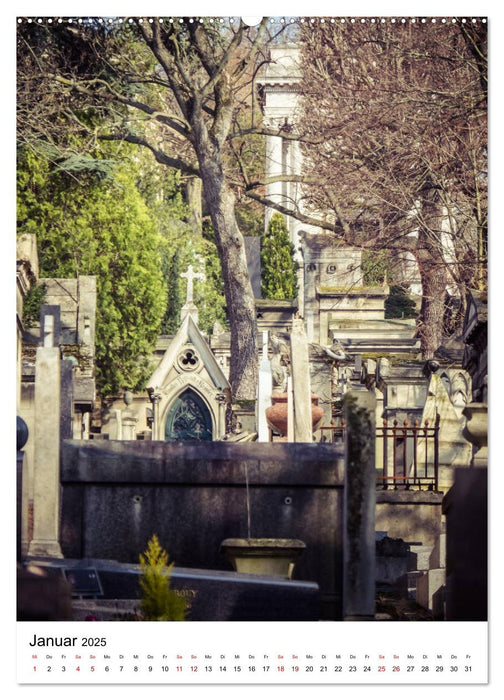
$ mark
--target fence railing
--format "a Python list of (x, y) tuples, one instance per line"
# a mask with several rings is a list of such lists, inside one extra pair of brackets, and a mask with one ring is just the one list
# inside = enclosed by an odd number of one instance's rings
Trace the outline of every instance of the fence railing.
[[(381, 489), (393, 489), (397, 490), (422, 489), (437, 491), (439, 480), (439, 426), (440, 418), (438, 414), (433, 425), (427, 419), (422, 426), (416, 419), (411, 425), (406, 419), (401, 425), (396, 419), (389, 425), (388, 420), (383, 420), (383, 425), (376, 428), (376, 453), (377, 487)], [(342, 418), (339, 425), (324, 426), (320, 428), (323, 442), (337, 442), (344, 439), (346, 426)]]

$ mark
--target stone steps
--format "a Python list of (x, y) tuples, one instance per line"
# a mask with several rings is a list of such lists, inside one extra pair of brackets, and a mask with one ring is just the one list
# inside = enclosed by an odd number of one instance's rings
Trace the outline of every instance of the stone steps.
[[(406, 542), (389, 539), (386, 532), (378, 532), (377, 537), (377, 542), (386, 543), (385, 551), (380, 543), (377, 548), (377, 572), (383, 576), (383, 572), (392, 574), (388, 581), (389, 585), (385, 587), (377, 578), (377, 590), (382, 597), (399, 596), (418, 606), (436, 619), (442, 619), (444, 614), (445, 552), (445, 535), (441, 535), (435, 545), (427, 545), (417, 542)], [(400, 619), (418, 619), (419, 612), (415, 609), (411, 614), (405, 610)], [(397, 576), (396, 580), (392, 582), (394, 571)], [(386, 555), (380, 557), (378, 553)]]

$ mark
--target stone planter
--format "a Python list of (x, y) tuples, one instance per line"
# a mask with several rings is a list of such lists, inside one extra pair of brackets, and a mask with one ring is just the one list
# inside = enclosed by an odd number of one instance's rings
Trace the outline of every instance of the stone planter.
[(277, 576), (288, 579), (292, 577), (295, 561), (306, 547), (304, 542), (294, 539), (268, 538), (232, 538), (224, 540), (221, 544), (221, 551), (237, 572), (241, 573)]
[[(272, 405), (266, 409), (265, 413), (268, 425), (276, 432), (280, 433), (281, 437), (286, 437), (288, 428), (288, 393), (279, 393), (271, 395)], [(318, 406), (319, 397), (315, 394), (311, 394), (312, 431), (314, 431), (322, 418), (324, 412), (322, 407)]]

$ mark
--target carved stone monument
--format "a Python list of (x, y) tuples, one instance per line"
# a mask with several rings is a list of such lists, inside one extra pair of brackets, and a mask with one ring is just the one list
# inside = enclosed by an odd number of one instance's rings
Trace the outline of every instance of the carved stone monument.
[(310, 377), (308, 353), (308, 343), (302, 319), (294, 319), (290, 340), (291, 352), (291, 367), (293, 402), (293, 414), (294, 430), (293, 441), (298, 442), (312, 442), (312, 422)]
[[(62, 557), (59, 541), (59, 502), (60, 438), (60, 403), (61, 399), (60, 386), (60, 348), (48, 346), (54, 326), (54, 317), (45, 316), (45, 323), (41, 333), (44, 345), (37, 348), (36, 357), (35, 414), (34, 448), (35, 462), (34, 468), (33, 535), (29, 548), (29, 555), (40, 556)], [(47, 322), (49, 318), (53, 320), (52, 324)]]

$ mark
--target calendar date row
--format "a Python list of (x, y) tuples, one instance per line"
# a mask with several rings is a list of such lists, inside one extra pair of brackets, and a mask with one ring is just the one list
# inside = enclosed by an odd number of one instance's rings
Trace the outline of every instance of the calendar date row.
[(111, 664), (103, 666), (98, 664), (87, 665), (83, 664), (45, 665), (33, 665), (33, 671), (44, 673), (94, 673), (98, 672), (113, 673), (185, 673), (194, 674), (201, 673), (205, 674), (214, 673), (281, 673), (287, 674), (320, 673), (452, 673), (472, 673), (472, 665), (418, 665), (414, 664), (402, 665), (315, 665), (311, 664), (291, 665), (168, 665), (132, 665), (124, 664)]

